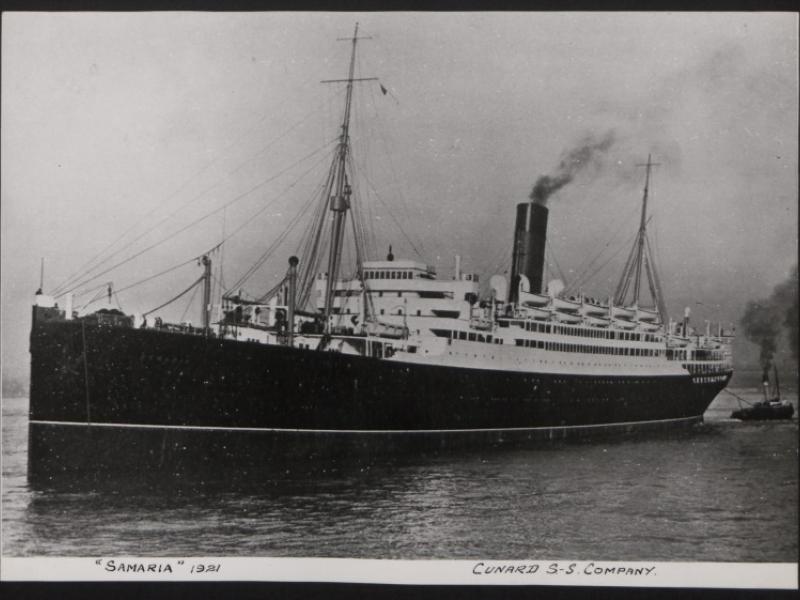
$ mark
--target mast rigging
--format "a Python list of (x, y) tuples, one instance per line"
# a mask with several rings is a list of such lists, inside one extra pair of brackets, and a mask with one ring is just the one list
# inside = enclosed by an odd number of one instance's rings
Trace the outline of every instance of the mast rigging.
[(341, 259), (344, 231), (346, 224), (346, 214), (349, 208), (352, 189), (347, 176), (347, 166), (350, 140), (349, 131), (352, 103), (353, 82), (372, 80), (376, 78), (354, 78), (356, 50), (358, 40), (371, 38), (358, 36), (358, 23), (356, 23), (353, 38), (340, 38), (352, 42), (352, 47), (347, 80), (326, 80), (326, 82), (347, 82), (345, 107), (339, 143), (332, 169), (334, 175), (330, 182), (328, 193), (332, 218), (330, 245), (324, 306), (324, 324), (326, 332), (330, 333), (332, 325), (330, 319), (333, 307), (333, 299), (335, 284), (338, 277)]
[(645, 183), (643, 193), (640, 226), (613, 298), (614, 305), (625, 306), (627, 296), (631, 291), (631, 300), (630, 304), (638, 308), (639, 304), (643, 270), (647, 278), (650, 294), (663, 323), (667, 321), (667, 311), (661, 292), (661, 288), (647, 233), (647, 225), (649, 221), (647, 214), (651, 172), (653, 165), (658, 167), (659, 163), (653, 163), (649, 154), (646, 164), (636, 166), (646, 167)]

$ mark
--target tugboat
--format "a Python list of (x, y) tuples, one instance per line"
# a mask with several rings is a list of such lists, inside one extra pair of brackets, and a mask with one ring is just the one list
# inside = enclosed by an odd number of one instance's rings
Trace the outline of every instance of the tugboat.
[(769, 370), (769, 365), (764, 370), (762, 378), (762, 385), (764, 396), (764, 401), (756, 403), (732, 412), (731, 417), (740, 420), (780, 420), (791, 419), (794, 413), (794, 406), (789, 402), (781, 399), (779, 380), (776, 366), (773, 369), (775, 384), (774, 389), (770, 391)]

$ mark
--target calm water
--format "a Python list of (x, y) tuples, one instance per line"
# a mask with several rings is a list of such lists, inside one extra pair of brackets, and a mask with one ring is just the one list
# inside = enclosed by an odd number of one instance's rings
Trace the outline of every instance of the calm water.
[[(366, 465), (344, 465), (332, 471), (307, 475), (291, 470), (258, 481), (192, 482), (124, 480), (72, 491), (35, 491), (26, 482), (27, 399), (3, 399), (3, 433), (2, 554), (7, 555), (101, 556), (116, 555), (163, 556), (295, 556), (401, 558), (541, 558), (721, 561), (796, 561), (798, 557), (798, 418), (791, 422), (741, 423), (727, 418), (738, 402), (723, 392), (706, 414), (706, 424), (691, 432), (624, 441), (565, 444), (538, 449), (480, 453)], [(751, 388), (732, 390), (750, 400), (757, 399)]]

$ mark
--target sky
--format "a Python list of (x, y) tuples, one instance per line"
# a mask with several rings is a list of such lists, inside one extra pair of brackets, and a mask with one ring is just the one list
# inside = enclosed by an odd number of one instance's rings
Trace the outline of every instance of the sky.
[[(375, 236), (372, 258), (382, 258), (391, 243), (395, 256), (424, 260), (449, 277), (458, 253), (465, 269), (487, 277), (508, 268), (515, 204), (526, 200), (538, 177), (552, 173), (566, 154), (588, 140), (614, 139), (608, 148), (551, 198), (548, 237), (551, 275), (571, 281), (604, 266), (580, 287), (587, 295), (606, 296), (613, 291), (638, 221), (645, 173), (637, 166), (653, 155), (649, 228), (670, 313), (679, 319), (688, 305), (694, 321), (737, 322), (748, 300), (768, 296), (797, 262), (798, 23), (796, 14), (746, 13), (162, 13), (4, 13), (2, 24), (2, 101), (0, 207), (2, 222), (2, 366), (13, 377), (27, 372), (30, 309), (44, 257), (44, 292), (75, 282), (79, 308), (111, 281), (123, 310), (142, 314), (181, 292), (201, 274), (193, 259), (232, 235), (212, 259), (231, 285), (276, 241), (286, 238), (246, 285), (254, 292), (265, 291), (285, 274), (287, 257), (298, 249), (305, 224), (292, 219), (310, 203), (325, 175), (341, 118), (343, 86), (320, 81), (345, 77), (351, 44), (340, 41), (361, 25), (356, 77), (377, 77), (388, 92), (384, 96), (375, 81), (355, 84), (352, 155), (360, 181), (356, 199)], [(163, 312), (166, 318), (200, 319), (188, 296)], [(125, 287), (174, 266), (175, 270), (125, 291)], [(741, 341), (736, 347), (748, 358), (754, 351)], [(101, 298), (86, 310), (108, 306)]]

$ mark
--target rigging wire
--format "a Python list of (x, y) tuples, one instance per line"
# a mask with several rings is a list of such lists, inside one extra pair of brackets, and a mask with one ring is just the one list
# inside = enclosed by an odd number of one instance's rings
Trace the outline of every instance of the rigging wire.
[[(286, 169), (275, 175), (267, 179), (263, 180), (245, 192), (240, 194), (224, 205), (214, 210), (195, 220), (166, 237), (165, 237), (122, 261), (115, 264), (101, 272), (72, 286), (71, 288), (61, 292), (61, 295), (68, 293), (131, 261), (152, 249), (164, 243), (173, 239), (178, 235), (211, 217), (245, 197), (264, 185), (272, 181), (301, 162), (322, 151), (324, 146), (307, 155)], [(299, 181), (298, 180), (282, 192), (260, 210), (254, 216), (259, 214)], [(252, 221), (248, 221), (233, 233), (236, 233)], [(301, 178), (307, 174), (310, 170), (300, 176)], [(317, 163), (311, 168), (313, 169), (319, 163)]]
[(179, 320), (180, 323), (183, 323), (187, 313), (192, 304), (197, 293), (200, 287), (199, 285), (194, 285), (194, 290), (191, 295), (187, 304)]
[(257, 211), (246, 221), (226, 237), (223, 243), (229, 240), (253, 222), (254, 219), (261, 214), (276, 201), (297, 185), (305, 177), (327, 158), (329, 158), (330, 154), (324, 156), (303, 173), (291, 184), (285, 188), (276, 196)]
[(304, 260), (301, 266), (298, 282), (298, 294), (296, 298), (299, 307), (305, 307), (308, 303), (324, 252), (320, 250), (328, 241), (330, 236), (329, 229), (325, 225), (329, 198), (332, 192), (337, 165), (335, 159), (330, 166), (327, 177), (322, 184), (317, 207), (314, 212), (305, 236), (305, 242), (299, 254)]
[(485, 284), (484, 291), (488, 293), (490, 286), (489, 280), (492, 275), (499, 274), (501, 275), (510, 271), (512, 255), (512, 251), (505, 247), (502, 247), (497, 250), (488, 264), (490, 267), (482, 272), (489, 273), (490, 277), (484, 278), (481, 279), (481, 285)]
[[(253, 265), (232, 285), (230, 289), (236, 289), (243, 285), (269, 258), (275, 250), (292, 231), (308, 210), (316, 198), (313, 196), (296, 215), (291, 219), (289, 223), (279, 235)], [(251, 220), (244, 224), (238, 229), (231, 234), (231, 236), (253, 221)], [(268, 207), (264, 206), (258, 213), (262, 212)]]
[(224, 252), (225, 248), (224, 243), (226, 237), (227, 217), (227, 209), (224, 209), (222, 215), (222, 238), (220, 244), (220, 248), (218, 266), (218, 277), (211, 276), (214, 280), (216, 290), (215, 295), (216, 298), (221, 298), (224, 292)]
[[(249, 190), (238, 196), (221, 207), (192, 222), (169, 236), (164, 238), (125, 260), (110, 267), (104, 271), (80, 283), (75, 285), (69, 290), (64, 291), (61, 295), (73, 290), (130, 261), (163, 243), (170, 240), (179, 234), (219, 212), (225, 209), (254, 191), (259, 187), (275, 179), (304, 160), (325, 148), (323, 147), (308, 155), (281, 172), (270, 178), (261, 182)], [(285, 190), (266, 205), (268, 205), (277, 200), (287, 190)], [(258, 211), (255, 216), (264, 211)], [(300, 176), (302, 178), (307, 172)]]
[(423, 255), (408, 235), (394, 214), (390, 207), (390, 205), (383, 201), (383, 199), (368, 177), (364, 176), (364, 178), (372, 189), (374, 195), (386, 209), (392, 220), (406, 239), (412, 249), (419, 258), (424, 261)]
[(155, 308), (148, 311), (142, 314), (143, 319), (144, 318), (152, 313), (161, 309), (176, 301), (201, 283), (204, 278), (204, 274), (194, 282), (187, 288), (179, 294), (171, 299)]
[[(386, 158), (392, 178), (393, 187), (397, 192), (407, 219), (410, 219), (411, 212), (402, 186), (399, 185), (399, 181), (395, 167), (388, 149), (388, 143), (384, 133), (387, 129), (380, 114), (377, 109), (378, 104), (375, 100), (376, 93), (373, 87), (371, 91), (373, 98), (372, 106), (375, 115), (375, 119), (380, 125), (378, 132), (378, 137), (382, 145), (382, 149)], [(421, 259), (423, 254), (427, 255), (428, 253), (424, 246), (421, 236), (416, 236), (417, 241), (422, 251), (422, 254), (418, 253)]]
[(101, 289), (105, 289), (111, 282), (104, 282), (96, 286), (80, 292), (73, 294), (73, 297), (76, 299), (86, 295), (87, 294)]
[(549, 238), (546, 238), (546, 247), (549, 253), (550, 258), (556, 267), (558, 273), (566, 287), (567, 283), (567, 279), (558, 262), (553, 251), (552, 246), (550, 243)]
[[(356, 245), (357, 257), (359, 271), (361, 270), (367, 251), (367, 240), (369, 229), (364, 220), (361, 208), (362, 204), (360, 190), (355, 189), (351, 209), (351, 219), (354, 235), (354, 241)], [(348, 155), (348, 162), (352, 173), (356, 171), (352, 157)], [(377, 249), (373, 249), (373, 253), (377, 254)]]
[(617, 229), (609, 236), (606, 242), (598, 252), (589, 260), (585, 260), (583, 264), (576, 269), (579, 273), (576, 277), (572, 284), (566, 287), (567, 292), (574, 292), (578, 287), (586, 284), (596, 275), (597, 271), (589, 272), (592, 267), (603, 255), (610, 246), (615, 242), (622, 231), (630, 222), (635, 214), (630, 214), (626, 220), (619, 220)]
[[(143, 279), (119, 289), (117, 292), (120, 293), (159, 277), (171, 272), (190, 263), (195, 263), (200, 257), (194, 257), (190, 259), (153, 275), (147, 277)], [(75, 294), (75, 297), (79, 297), (97, 289), (102, 289), (108, 284), (104, 283), (99, 286), (90, 289), (80, 293)]]
[[(84, 277), (98, 268), (125, 249), (171, 218), (181, 210), (216, 187), (221, 182), (217, 182), (189, 199), (167, 216), (103, 260), (90, 268), (91, 264), (132, 232), (148, 218), (179, 194), (189, 183), (222, 158), (224, 153), (245, 137), (252, 134), (256, 127), (252, 127), (223, 149), (221, 154), (213, 159), (193, 175), (191, 176), (172, 193), (144, 216), (139, 219), (121, 235), (79, 268), (58, 286), (54, 289), (53, 296), (63, 295), (62, 290), (70, 285), (82, 272)], [(269, 142), (254, 155), (249, 157), (235, 169), (223, 177), (229, 177), (236, 173), (244, 166), (287, 135), (319, 111), (318, 106), (283, 133)], [(267, 113), (256, 125), (260, 125), (268, 115)]]
[(650, 258), (648, 264), (652, 263), (652, 278), (656, 295), (653, 297), (661, 315), (663, 322), (668, 316), (667, 308), (659, 275), (658, 265), (654, 262), (652, 248), (650, 244), (650, 240), (646, 237), (646, 248), (648, 255)]
[(620, 244), (616, 251), (609, 256), (608, 259), (595, 269), (593, 272), (584, 282), (589, 281), (590, 279), (598, 274), (630, 244), (635, 238), (637, 234), (633, 234)]
[(107, 282), (102, 284), (97, 288), (93, 288), (98, 290), (97, 292), (87, 303), (80, 307), (79, 312), (84, 310), (87, 307), (101, 298), (105, 297), (105, 289), (108, 284)]

